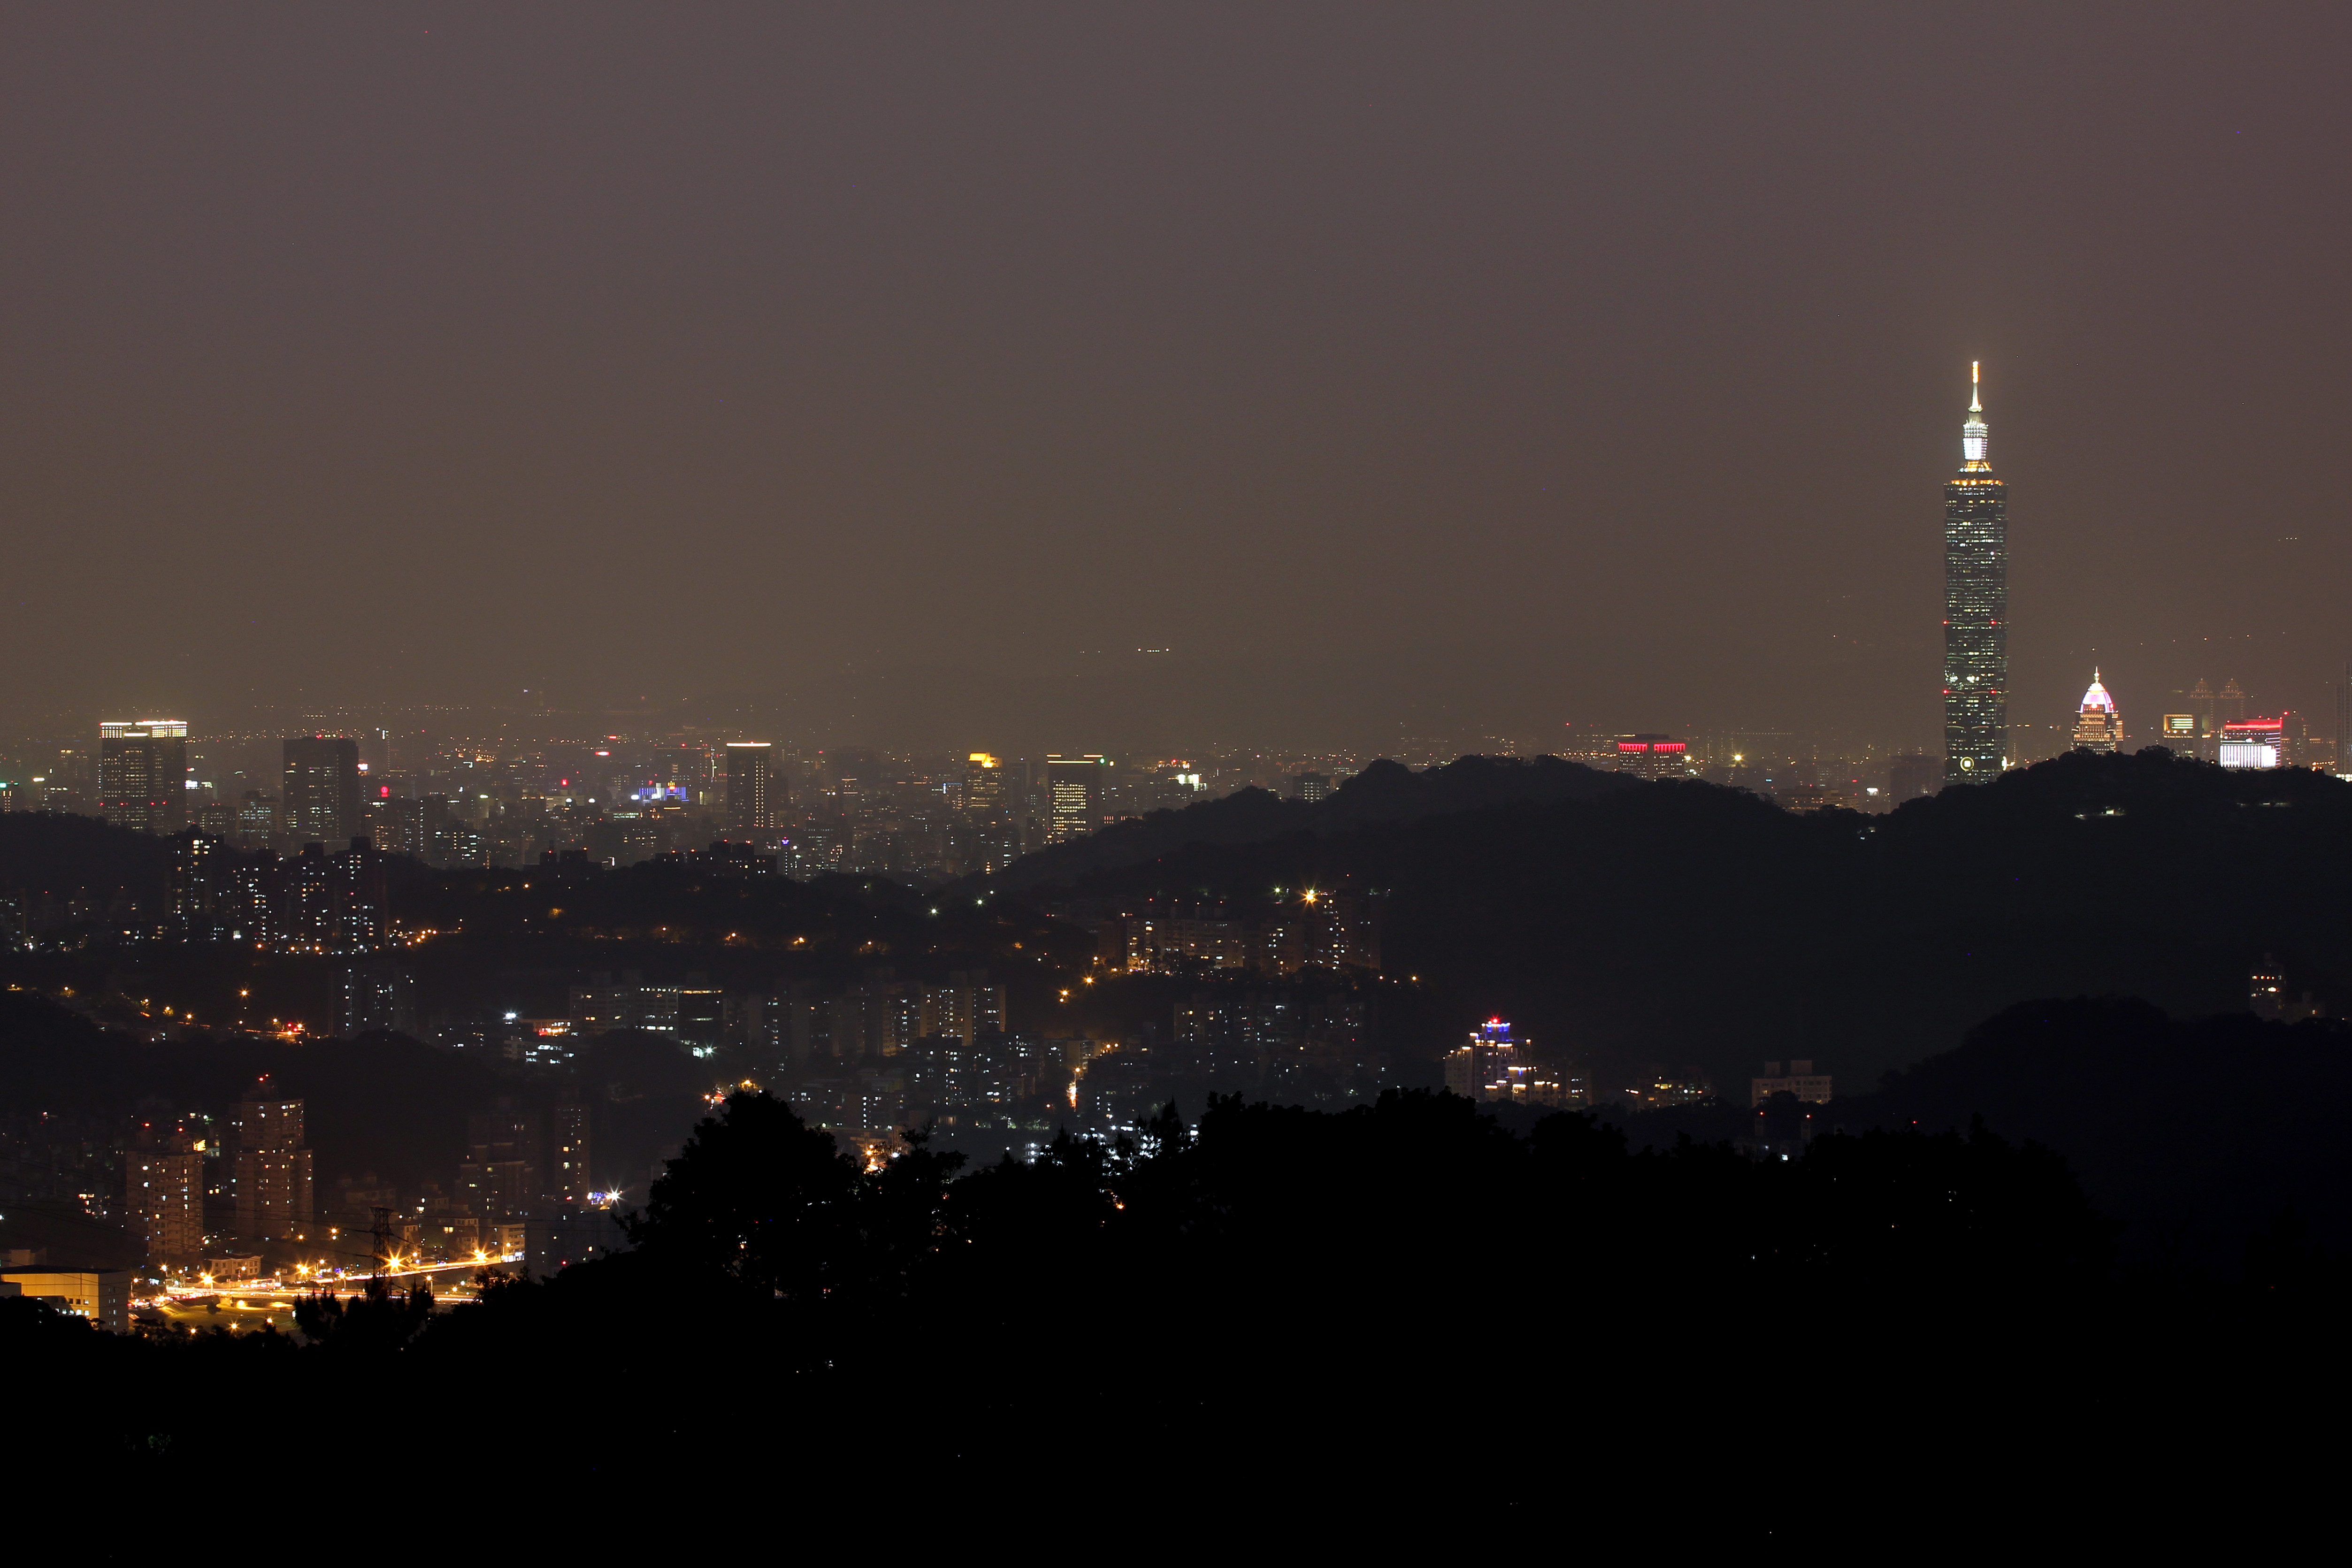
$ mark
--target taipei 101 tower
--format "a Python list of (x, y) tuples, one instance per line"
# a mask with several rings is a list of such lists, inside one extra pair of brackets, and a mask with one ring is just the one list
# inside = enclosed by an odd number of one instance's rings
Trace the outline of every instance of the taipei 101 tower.
[(1986, 426), (1977, 389), (1978, 366), (1971, 364), (1972, 397), (1963, 432), (1963, 463), (1946, 488), (1945, 537), (1946, 600), (1944, 692), (1947, 784), (1988, 780), (2000, 772), (2006, 757), (2007, 629), (2006, 598), (2007, 572), (2004, 483), (1990, 474)]

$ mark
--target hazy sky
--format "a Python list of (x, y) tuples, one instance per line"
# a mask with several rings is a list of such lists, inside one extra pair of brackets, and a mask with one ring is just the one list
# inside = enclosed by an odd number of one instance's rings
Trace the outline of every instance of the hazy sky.
[(1969, 361), (1983, 360), (1995, 470), (2011, 483), (2015, 717), (2061, 719), (2100, 660), (2136, 733), (2200, 674), (2322, 713), (2352, 638), (2345, 612), (2352, 12), (2337, 6), (1216, 5), (5, 6), (0, 19), (0, 512), (8, 538), (1, 716), (169, 706), (198, 718), (246, 699), (496, 701), (893, 689), (933, 694), (857, 722), (957, 746), (1025, 725), (1065, 745), (1181, 723), (1278, 733), (1422, 725), (1811, 727), (1925, 741), (1938, 728), (1940, 486), (1956, 465)]

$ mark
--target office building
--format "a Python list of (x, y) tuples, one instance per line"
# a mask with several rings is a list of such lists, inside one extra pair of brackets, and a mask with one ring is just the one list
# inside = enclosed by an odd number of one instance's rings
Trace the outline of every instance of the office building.
[(1616, 770), (1648, 779), (1689, 776), (1686, 742), (1661, 734), (1643, 734), (1620, 737), (1615, 742)]
[(1329, 776), (1316, 772), (1306, 772), (1296, 776), (1292, 782), (1291, 794), (1293, 799), (1305, 803), (1317, 803), (1327, 798), (1332, 792), (1332, 784)]
[(1971, 364), (1972, 397), (1963, 432), (1963, 460), (1958, 474), (1945, 487), (1945, 693), (1946, 782), (1969, 782), (1998, 773), (2007, 758), (2007, 571), (2005, 486), (1990, 473), (1988, 429), (1976, 387), (1979, 367)]
[(110, 823), (149, 832), (167, 834), (178, 831), (186, 821), (186, 724), (181, 720), (153, 720), (101, 722), (99, 761), (100, 814)]
[(247, 790), (240, 797), (235, 814), (234, 842), (242, 849), (264, 849), (268, 847), (276, 835), (278, 821), (278, 802), (275, 797), (258, 790)]
[(1814, 1071), (1815, 1064), (1811, 1060), (1799, 1059), (1787, 1061), (1785, 1073), (1780, 1061), (1766, 1061), (1761, 1074), (1751, 1079), (1751, 1106), (1760, 1106), (1776, 1092), (1787, 1092), (1801, 1102), (1826, 1103), (1833, 1097), (1832, 1075)]
[(782, 789), (774, 771), (772, 744), (769, 742), (735, 741), (728, 743), (725, 751), (725, 778), (729, 825), (744, 833), (764, 833), (775, 830), (783, 803)]
[(2284, 764), (2287, 715), (2278, 716), (2223, 723), (2219, 748), (2219, 760), (2223, 768), (2238, 769), (2261, 769), (2279, 768)]
[(1051, 754), (1046, 759), (1049, 793), (1048, 841), (1058, 843), (1091, 832), (1101, 825), (1103, 783), (1109, 763), (1100, 753), (1068, 756)]
[(170, 1141), (158, 1147), (128, 1149), (124, 1153), (125, 1214), (131, 1233), (143, 1239), (147, 1260), (158, 1265), (200, 1259), (204, 1249), (202, 1202), (204, 1186), (201, 1154)]
[(416, 798), (393, 795), (389, 785), (376, 786), (377, 793), (363, 802), (362, 831), (382, 853), (423, 859), (432, 848), (424, 826), (425, 801)]
[(2179, 756), (2192, 757), (2200, 755), (2200, 738), (2196, 715), (2191, 713), (2168, 713), (2161, 716), (2159, 722), (2160, 744)]
[(283, 744), (282, 821), (285, 831), (296, 841), (340, 846), (365, 830), (362, 817), (357, 742), (351, 737), (315, 736), (287, 738)]
[(999, 757), (984, 752), (974, 752), (968, 755), (964, 776), (963, 806), (965, 810), (975, 815), (994, 815), (1008, 810), (1013, 803), (1009, 770)]
[(2099, 673), (2095, 666), (2094, 679), (2083, 698), (2072, 738), (2074, 749), (2113, 754), (2122, 751), (2123, 728), (2116, 705), (2101, 682)]
[(237, 1234), (246, 1241), (295, 1239), (310, 1225), (314, 1215), (312, 1151), (303, 1146), (304, 1103), (301, 1099), (275, 1100), (256, 1098), (239, 1104), (236, 1123), (233, 1177)]

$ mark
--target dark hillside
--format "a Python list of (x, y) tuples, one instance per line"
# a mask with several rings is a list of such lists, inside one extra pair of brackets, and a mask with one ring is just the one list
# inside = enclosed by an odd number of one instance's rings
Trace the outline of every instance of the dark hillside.
[(160, 901), (168, 889), (173, 852), (169, 840), (110, 825), (95, 817), (49, 812), (0, 812), (0, 895), (47, 895), (64, 901), (79, 894), (101, 899), (120, 891), (144, 904)]
[(2346, 1136), (2344, 1106), (2352, 1105), (2352, 1026), (2332, 1019), (2288, 1025), (2237, 1014), (2181, 1022), (2140, 1001), (2077, 999), (2021, 1004), (1972, 1030), (1963, 1047), (1923, 1061), (1877, 1092), (1834, 1106), (1832, 1119), (1847, 1127), (1965, 1128), (1975, 1114), (2010, 1138), (2036, 1140), (2065, 1154), (2095, 1205), (2126, 1223), (2129, 1254), (2235, 1269), (2249, 1239), (2290, 1211), (2313, 1241), (2336, 1252), (2352, 1250), (2352, 1139)]
[(121, 1114), (142, 1100), (160, 1099), (179, 1114), (195, 1111), (223, 1116), (267, 1074), (270, 1092), (306, 1099), (306, 1134), (317, 1153), (316, 1172), (321, 1184), (370, 1170), (404, 1184), (443, 1179), (464, 1154), (467, 1113), (516, 1090), (486, 1068), (453, 1053), (389, 1035), (297, 1044), (247, 1036), (149, 1043), (100, 1029), (88, 1019), (32, 993), (0, 992), (0, 1106), (15, 1112)]
[(1693, 782), (1622, 787), (1583, 799), (1525, 804), (1242, 845), (1201, 845), (1079, 881), (1084, 895), (1266, 898), (1276, 887), (1349, 885), (1390, 894), (1383, 946), (1389, 974), (1420, 977), (1433, 1017), (1511, 1016), (1540, 1043), (1576, 1050), (1599, 1065), (1699, 1063), (1731, 1086), (1769, 1058), (1812, 1057), (1851, 1086), (1959, 1044), (1969, 1027), (2018, 1002), (2054, 995), (2125, 995), (2196, 1017), (2243, 1007), (2249, 970), (2269, 952), (2284, 962), (2291, 989), (2311, 988), (2331, 1009), (2352, 1001), (2352, 914), (2339, 892), (2352, 878), (2352, 785), (2312, 772), (2231, 773), (2154, 751), (2122, 757), (2074, 755), (1873, 818), (1838, 811), (1794, 817), (1747, 794)]
[(1067, 883), (1092, 873), (1138, 864), (1198, 844), (1258, 843), (1295, 833), (1326, 835), (1376, 822), (1406, 821), (1508, 803), (1591, 799), (1632, 787), (1632, 779), (1548, 757), (1526, 760), (1473, 756), (1419, 774), (1390, 759), (1376, 761), (1320, 802), (1288, 801), (1255, 788), (1178, 811), (1166, 810), (1025, 857), (984, 884), (1013, 891)]

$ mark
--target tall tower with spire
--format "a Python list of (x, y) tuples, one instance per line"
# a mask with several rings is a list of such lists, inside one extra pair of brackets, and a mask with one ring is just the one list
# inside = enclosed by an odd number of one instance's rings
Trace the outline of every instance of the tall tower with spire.
[(1988, 429), (1982, 414), (1978, 364), (1971, 363), (1972, 398), (1963, 427), (1963, 462), (1945, 491), (1945, 575), (1946, 590), (1944, 694), (1947, 783), (1988, 780), (2001, 770), (2007, 755), (2006, 701), (2008, 688), (2006, 512), (2003, 482), (1991, 475), (1988, 455)]

